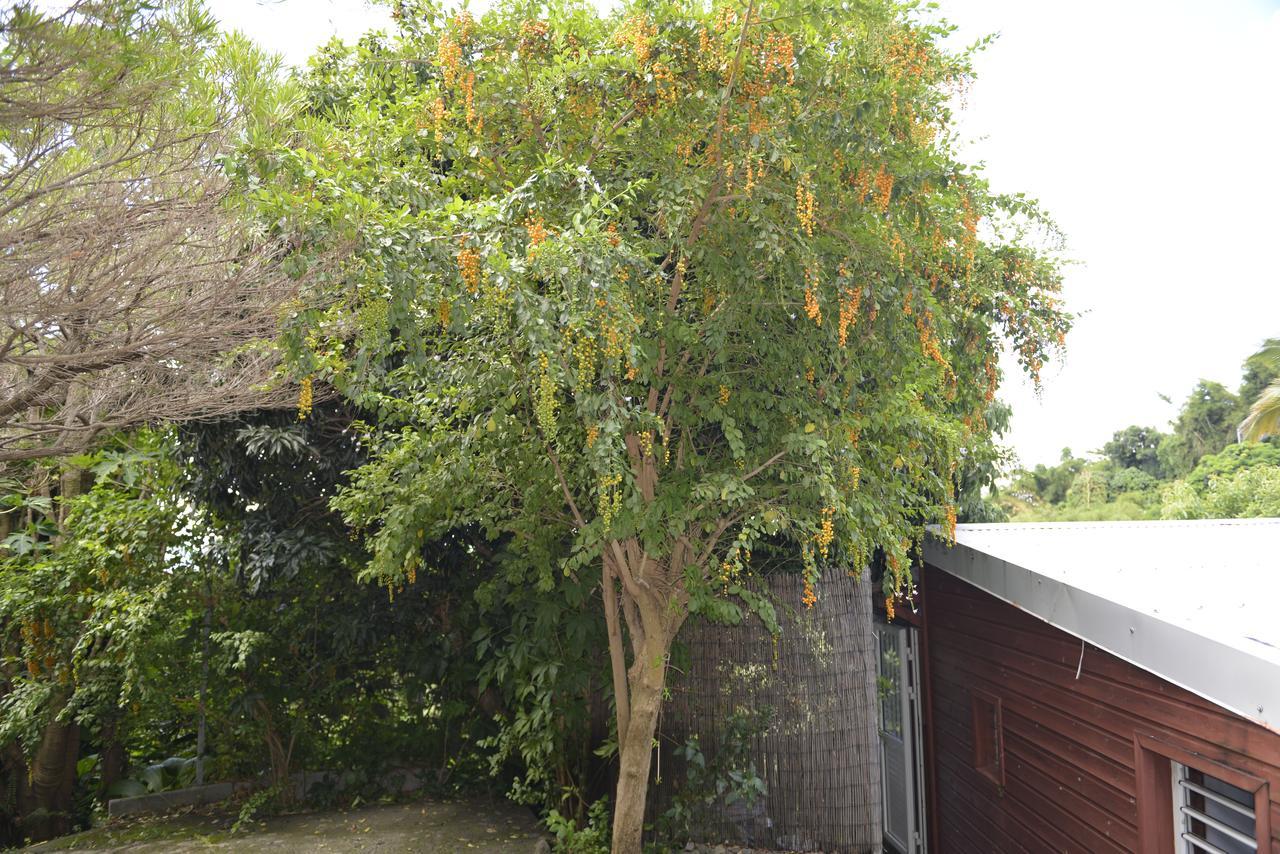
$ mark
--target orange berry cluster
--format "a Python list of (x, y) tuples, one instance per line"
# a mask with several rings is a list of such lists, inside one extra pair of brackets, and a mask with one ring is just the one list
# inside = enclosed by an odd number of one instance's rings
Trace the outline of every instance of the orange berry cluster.
[(881, 213), (887, 212), (891, 199), (895, 177), (883, 166), (874, 181), (875, 187), (875, 202)]
[(593, 447), (599, 436), (599, 429), (597, 425), (588, 426), (586, 433), (586, 444), (589, 449)]
[(478, 291), (481, 278), (481, 255), (475, 248), (463, 246), (456, 255), (456, 262), (458, 266), (460, 275), (469, 293), (474, 294)]
[(988, 357), (984, 364), (984, 368), (987, 379), (987, 385), (984, 394), (984, 400), (988, 403), (992, 402), (999, 384), (999, 379), (996, 362), (993, 357)]
[(43, 651), (43, 663), (46, 670), (52, 671), (57, 663), (53, 652), (51, 643), (55, 636), (54, 628), (48, 619), (40, 620), (33, 619), (23, 624), (20, 629), (20, 633), (29, 650), (26, 664), (28, 672), (33, 676), (41, 675), (41, 652)]
[(830, 546), (834, 539), (834, 508), (828, 507), (823, 509), (821, 522), (819, 531), (815, 535), (815, 541), (819, 552), (824, 560), (828, 558)]
[(677, 91), (675, 78), (669, 66), (662, 63), (655, 63), (652, 68), (652, 72), (655, 82), (658, 101), (669, 105), (675, 103), (677, 98)]
[(821, 326), (822, 322), (821, 308), (817, 298), (817, 276), (811, 268), (806, 268), (805, 274), (806, 284), (804, 299), (804, 310), (806, 314), (816, 325)]
[(913, 37), (909, 31), (896, 33), (890, 37), (888, 47), (888, 65), (890, 73), (897, 79), (905, 76), (920, 78), (928, 68), (929, 53), (926, 45)]
[(642, 15), (633, 15), (625, 20), (615, 36), (615, 41), (621, 44), (629, 45), (639, 66), (644, 67), (648, 65), (652, 52), (652, 41), (656, 35), (657, 28)]
[(748, 154), (745, 166), (746, 180), (743, 187), (745, 193), (750, 194), (754, 188), (759, 178), (763, 176), (763, 164), (758, 169), (754, 162), (754, 158)]
[(816, 604), (817, 598), (813, 583), (810, 577), (806, 574), (803, 585), (802, 602), (806, 609), (810, 609)]
[(857, 192), (856, 197), (860, 204), (868, 195), (871, 191), (873, 176), (869, 167), (863, 166), (849, 176), (850, 183), (853, 184)]
[(697, 62), (698, 70), (705, 72), (714, 70), (720, 65), (715, 46), (708, 31), (705, 27), (700, 29)]
[(445, 103), (443, 97), (437, 97), (432, 104), (432, 123), (434, 128), (436, 142), (443, 141), (444, 125), (446, 110)]
[(443, 83), (446, 88), (452, 88), (458, 80), (461, 72), (462, 54), (461, 45), (448, 33), (443, 33), (440, 38), (437, 47), (436, 63), (442, 72)]
[(518, 50), (521, 56), (528, 57), (543, 51), (548, 45), (549, 29), (545, 22), (538, 20), (527, 20), (521, 24)]
[(951, 369), (940, 349), (937, 337), (932, 327), (932, 313), (927, 310), (915, 319), (922, 351), (934, 361), (943, 367), (944, 371), (949, 373)]
[(795, 64), (794, 44), (790, 35), (777, 33), (769, 33), (765, 39), (762, 50), (763, 56), (763, 73), (766, 78), (771, 76), (776, 72), (780, 71), (786, 73), (788, 84), (793, 84), (795, 80)]
[(620, 243), (620, 239), (616, 223), (610, 222), (605, 229), (608, 236), (608, 240), (611, 246), (616, 248)]
[(476, 76), (474, 72), (470, 72), (462, 79), (462, 87), (464, 95), (465, 117), (468, 126), (476, 133), (480, 133), (483, 128), (483, 119), (479, 115), (475, 107), (474, 90)]
[(847, 342), (848, 332), (856, 323), (862, 296), (862, 287), (845, 288), (839, 307), (838, 337), (840, 346), (844, 347)]
[(542, 218), (529, 215), (526, 219), (524, 224), (528, 238), (527, 258), (530, 262), (535, 258), (537, 249), (546, 239), (548, 235), (548, 231)]
[(886, 616), (888, 620), (892, 621), (896, 616), (894, 597), (888, 595), (885, 599), (885, 604)]
[(812, 236), (816, 219), (815, 211), (816, 201), (807, 176), (803, 176), (797, 183), (796, 190), (796, 211), (802, 229), (807, 236)]

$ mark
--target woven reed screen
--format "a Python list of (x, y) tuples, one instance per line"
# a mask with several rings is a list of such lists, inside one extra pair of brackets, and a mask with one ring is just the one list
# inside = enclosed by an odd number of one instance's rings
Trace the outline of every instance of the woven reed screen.
[[(869, 581), (832, 570), (819, 584), (817, 604), (809, 610), (801, 604), (802, 582), (797, 576), (774, 576), (767, 582), (779, 612), (781, 634), (776, 640), (754, 616), (737, 627), (715, 625), (701, 619), (691, 619), (678, 636), (689, 657), (683, 673), (677, 659), (670, 674), (670, 695), (659, 724), (659, 753), (649, 808), (651, 821), (662, 816), (685, 791), (684, 803), (699, 802), (686, 829), (694, 841), (789, 851), (880, 852), (882, 843), (880, 755), (876, 716), (876, 650)], [(718, 753), (738, 757), (729, 764), (742, 765), (744, 754), (766, 790), (751, 805), (713, 794), (705, 782), (690, 793), (689, 763), (680, 747), (694, 734), (708, 766), (715, 766)]]

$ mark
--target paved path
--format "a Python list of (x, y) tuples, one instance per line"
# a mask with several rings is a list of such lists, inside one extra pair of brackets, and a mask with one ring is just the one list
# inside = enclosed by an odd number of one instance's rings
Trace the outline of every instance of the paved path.
[(135, 822), (109, 826), (35, 847), (30, 851), (81, 850), (129, 852), (133, 854), (206, 854), (210, 852), (236, 852), (240, 854), (289, 854), (303, 852), (322, 854), (353, 854), (357, 852), (383, 852), (387, 854), (409, 854), (413, 852), (474, 852), (478, 854), (532, 854), (540, 834), (530, 811), (503, 801), (479, 800), (450, 802), (419, 801), (415, 803), (375, 806), (346, 812), (311, 813), (270, 818), (259, 829), (230, 836), (226, 830), (233, 818), (193, 813), (159, 821)]

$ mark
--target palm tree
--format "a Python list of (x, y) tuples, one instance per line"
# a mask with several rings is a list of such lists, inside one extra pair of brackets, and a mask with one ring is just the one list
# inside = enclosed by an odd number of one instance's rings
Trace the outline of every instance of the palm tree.
[[(1251, 407), (1248, 416), (1239, 426), (1238, 433), (1240, 441), (1259, 441), (1268, 436), (1280, 436), (1280, 376), (1263, 389)], [(1280, 370), (1280, 337), (1267, 340), (1254, 358), (1272, 365), (1275, 369)]]

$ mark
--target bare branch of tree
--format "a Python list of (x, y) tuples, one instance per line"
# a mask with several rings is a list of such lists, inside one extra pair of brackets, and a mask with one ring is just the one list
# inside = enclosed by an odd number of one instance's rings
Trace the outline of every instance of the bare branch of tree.
[(281, 379), (274, 333), (299, 284), (280, 268), (290, 247), (259, 232), (237, 208), (221, 160), (244, 142), (247, 110), (224, 75), (209, 73), (192, 83), (191, 68), (208, 59), (215, 31), (204, 23), (157, 25), (165, 9), (121, 12), (112, 5), (80, 0), (58, 15), (22, 5), (0, 14), (0, 272), (0, 463), (81, 452), (109, 432), (151, 423), (221, 416), (250, 409), (293, 406), (298, 392)]

